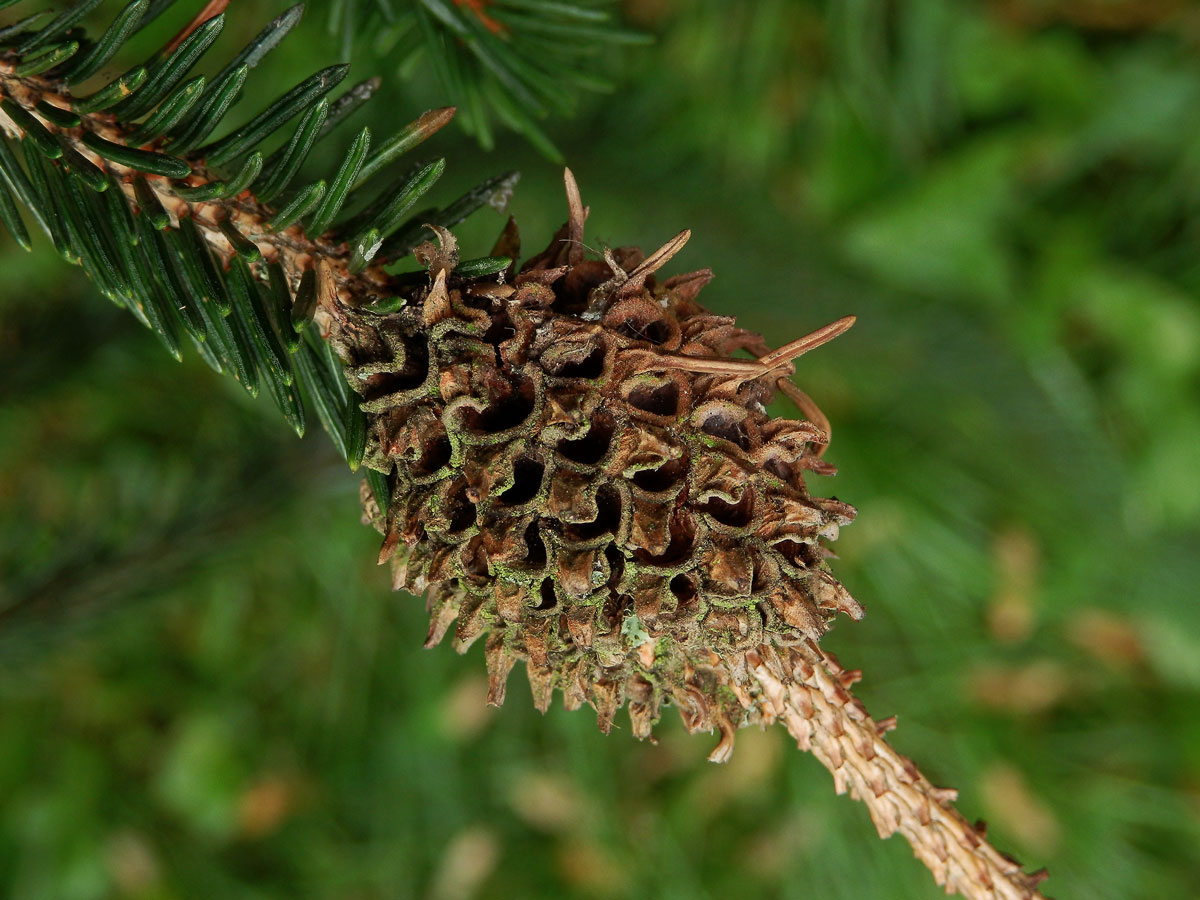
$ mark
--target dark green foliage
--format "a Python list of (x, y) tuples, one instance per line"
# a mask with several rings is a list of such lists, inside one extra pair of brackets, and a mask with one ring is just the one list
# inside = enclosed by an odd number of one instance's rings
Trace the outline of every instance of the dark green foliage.
[(24, 140), (21, 145), (25, 163), (25, 170), (22, 177), (27, 173), (32, 202), (29, 207), (40, 211), (40, 220), (56, 251), (64, 260), (78, 265), (79, 259), (66, 242), (66, 230), (60, 209), (51, 195), (51, 189), (43, 167), (43, 160), (33, 140)]
[(330, 108), (328, 117), (320, 129), (316, 137), (318, 141), (327, 135), (345, 119), (362, 107), (380, 86), (380, 78), (372, 78), (357, 84), (345, 92), (334, 102)]
[[(302, 276), (291, 311), (291, 323), (295, 332), (299, 334), (306, 330), (311, 323), (317, 304), (317, 281), (316, 272), (310, 269)], [(297, 341), (291, 352), (298, 350), (301, 342)]]
[(204, 76), (197, 76), (186, 82), (168, 96), (159, 106), (128, 138), (129, 144), (138, 145), (155, 140), (171, 129), (189, 112), (199, 99), (207, 81)]
[(230, 272), (230, 288), (233, 295), (234, 313), (245, 330), (250, 334), (258, 370), (269, 371), (282, 386), (291, 386), (293, 379), (287, 353), (283, 348), (268, 317), (258, 286), (245, 259), (240, 256), (234, 258)]
[(371, 135), (369, 128), (364, 128), (357, 136), (348, 151), (308, 225), (308, 232), (317, 237), (324, 233), (337, 215), (350, 192), (352, 185), (369, 149)]
[(82, 55), (70, 66), (63, 71), (63, 77), (70, 85), (82, 82), (100, 70), (112, 57), (132, 34), (147, 10), (149, 0), (134, 0), (119, 13), (105, 32), (86, 54)]
[(48, 121), (62, 129), (71, 129), (79, 127), (82, 121), (79, 115), (71, 111), (47, 102), (43, 100), (38, 102), (35, 107), (38, 113)]
[[(352, 461), (351, 450), (354, 445), (350, 432), (344, 427), (349, 414), (339, 394), (338, 385), (345, 383), (339, 371), (335, 373), (327, 371), (323, 364), (324, 358), (314, 347), (313, 341), (307, 339), (292, 357), (299, 382), (303, 390), (303, 394), (325, 429), (330, 435), (339, 454), (357, 467), (357, 463)], [(354, 412), (361, 418), (362, 414), (354, 403)]]
[(43, 165), (48, 171), (48, 181), (54, 198), (66, 227), (69, 241), (85, 270), (107, 298), (132, 310), (129, 282), (120, 270), (120, 264), (113, 251), (107, 230), (100, 227), (102, 221), (93, 203), (95, 190), (92, 184), (85, 184), (81, 178), (55, 178), (53, 165), (43, 161)]
[(104, 172), (90, 160), (86, 158), (70, 144), (63, 142), (63, 151), (61, 159), (61, 164), (66, 171), (82, 181), (93, 191), (100, 192), (108, 189), (110, 183)]
[(145, 178), (139, 177), (134, 179), (135, 198), (141, 214), (145, 216), (155, 228), (161, 230), (168, 227), (170, 219), (160, 200), (148, 184)]
[(303, 4), (296, 4), (281, 14), (269, 23), (226, 64), (213, 80), (214, 87), (204, 95), (205, 102), (215, 99), (220, 90), (218, 86), (224, 79), (243, 67), (248, 70), (255, 67), (272, 50), (277, 47), (300, 20), (304, 10)]
[(261, 252), (256, 244), (246, 238), (229, 219), (224, 219), (218, 225), (221, 231), (229, 241), (236, 255), (249, 262), (255, 262), (261, 259)]
[(47, 47), (26, 57), (25, 61), (14, 68), (14, 74), (20, 77), (27, 77), (40, 74), (58, 66), (75, 55), (79, 49), (79, 42), (68, 42)]
[(465, 278), (475, 278), (498, 273), (503, 271), (513, 264), (514, 260), (507, 257), (482, 257), (477, 259), (462, 261), (455, 267), (455, 274)]
[(175, 192), (188, 201), (208, 201), (235, 197), (249, 186), (261, 173), (263, 166), (262, 152), (256, 151), (246, 158), (239, 173), (224, 181), (213, 181), (195, 188), (176, 187)]
[(0, 103), (0, 107), (23, 131), (27, 141), (40, 152), (48, 158), (56, 158), (63, 155), (63, 148), (37, 119), (10, 98), (4, 98)]
[(267, 264), (269, 282), (268, 287), (270, 316), (279, 327), (279, 335), (290, 354), (299, 350), (300, 340), (298, 331), (292, 327), (291, 319), (293, 307), (292, 297), (288, 284), (286, 274), (278, 261)]
[(21, 218), (16, 205), (6, 186), (0, 181), (0, 219), (23, 249), (30, 250), (32, 246), (29, 235)]
[(325, 122), (329, 111), (328, 101), (323, 98), (310, 109), (301, 120), (291, 140), (286, 147), (270, 158), (266, 167), (271, 173), (254, 187), (256, 195), (265, 202), (270, 202), (291, 183), (306, 159), (315, 141), (317, 133)]
[(205, 139), (239, 94), (250, 69), (257, 65), (268, 53), (278, 45), (299, 20), (303, 10), (303, 5), (297, 5), (286, 11), (270, 23), (225, 66), (213, 79), (201, 98), (199, 115), (191, 126), (183, 130), (174, 146), (177, 153), (192, 148)]
[(152, 219), (147, 215), (139, 215), (137, 219), (137, 232), (140, 242), (140, 248), (149, 267), (154, 283), (154, 288), (162, 299), (161, 305), (178, 313), (180, 322), (194, 340), (202, 347), (206, 336), (205, 324), (197, 306), (202, 297), (198, 294), (193, 294), (183, 272), (181, 264), (167, 243), (167, 239), (161, 230), (152, 226)]
[(188, 152), (205, 140), (239, 96), (249, 72), (249, 66), (242, 65), (213, 82), (202, 101), (197, 114), (173, 135), (167, 146), (168, 151), (179, 155)]
[[(88, 42), (76, 26), (97, 3), (85, 0), (36, 28), (29, 16), (1, 34), (14, 47), (3, 57), (14, 69), (0, 84), (0, 107), (20, 132), (24, 166), (13, 155), (10, 139), (0, 140), (0, 220), (23, 248), (32, 245), (20, 211), (23, 206), (49, 236), (60, 256), (81, 266), (104, 295), (136, 316), (177, 360), (181, 355), (180, 335), (186, 333), (210, 366), (230, 373), (255, 396), (264, 384), (292, 427), (302, 433), (307, 419), (296, 378), (344, 457), (356, 469), (363, 452), (362, 418), (343, 383), (339, 364), (316, 340), (303, 345), (299, 333), (312, 320), (318, 284), (313, 270), (291, 271), (262, 257), (274, 234), (311, 215), (306, 234), (359, 242), (340, 264), (361, 271), (392, 229), (419, 226), (404, 215), (441, 174), (442, 162), (428, 166), (396, 191), (365, 198), (364, 182), (445, 125), (452, 111), (437, 110), (423, 116), (370, 155), (370, 129), (362, 129), (329, 180), (318, 179), (289, 194), (315, 143), (369, 98), (377, 81), (364, 82), (332, 102), (326, 96), (347, 76), (348, 65), (328, 66), (267, 103), (244, 123), (204, 146), (247, 85), (248, 74), (298, 23), (303, 7), (295, 5), (268, 24), (212, 78), (188, 75), (223, 30), (224, 13), (191, 24), (177, 40), (83, 96), (71, 97), (68, 111), (37, 95), (80, 83), (111, 65), (141, 28), (169, 4), (137, 0), (123, 8), (96, 42)], [(243, 226), (237, 206), (201, 220), (190, 213), (192, 203), (227, 204), (236, 200), (256, 210)], [(346, 206), (376, 210), (366, 230), (335, 224)], [(261, 144), (303, 113), (291, 140), (267, 159)], [(18, 98), (34, 96), (35, 116)], [(290, 280), (298, 287), (298, 303), (292, 309)]]
[(140, 247), (142, 241), (131, 211), (118, 186), (113, 185), (100, 195), (105, 207), (103, 216), (115, 229), (112, 242), (121, 263), (121, 269), (128, 277), (128, 284), (135, 313), (151, 329), (167, 351), (178, 361), (183, 360), (170, 302), (156, 286), (153, 273)]
[(485, 181), (442, 209), (427, 210), (411, 217), (411, 223), (397, 230), (395, 234), (386, 241), (379, 258), (388, 261), (400, 258), (410, 253), (427, 236), (426, 223), (448, 228), (452, 228), (462, 223), (472, 214), (485, 206), (501, 209), (505, 208), (520, 177), (518, 172), (508, 172)]
[(320, 203), (326, 192), (326, 184), (323, 179), (307, 186), (296, 194), (267, 225), (270, 229), (277, 232), (288, 228)]
[(66, 9), (50, 22), (32, 34), (25, 40), (15, 46), (15, 51), (19, 56), (27, 57), (36, 49), (45, 45), (66, 32), (99, 4), (100, 0), (79, 0), (81, 1)]
[(324, 94), (341, 82), (350, 69), (345, 64), (326, 68), (307, 79), (277, 100), (243, 127), (227, 137), (199, 151), (213, 165), (219, 166), (237, 159)]
[(176, 49), (163, 59), (157, 55), (142, 66), (148, 72), (145, 81), (134, 94), (117, 106), (114, 111), (119, 118), (130, 122), (147, 113), (170, 93), (177, 83), (183, 79), (220, 33), (224, 24), (224, 14), (219, 14), (203, 24), (182, 41)]
[(45, 233), (49, 233), (47, 215), (41, 202), (35, 193), (32, 184), (5, 141), (0, 140), (0, 176)]
[(493, 145), (493, 119), (522, 134), (544, 155), (557, 159), (560, 154), (540, 124), (547, 116), (568, 114), (575, 108), (577, 92), (608, 92), (613, 84), (601, 74), (621, 46), (649, 43), (649, 37), (615, 24), (615, 4), (609, 0), (496, 0), (492, 2), (459, 3), (452, 0), (413, 0), (399, 4), (369, 0), (333, 0), (328, 19), (331, 29), (341, 35), (346, 56), (356, 43), (375, 44), (405, 73), (424, 65), (434, 68), (443, 89), (459, 107), (459, 120), (486, 148)]
[(355, 244), (375, 247), (371, 253), (363, 255), (364, 261), (369, 261), (378, 250), (384, 238), (396, 230), (404, 221), (406, 216), (417, 200), (434, 185), (444, 172), (445, 160), (437, 160), (421, 168), (386, 198), (382, 206), (355, 240)]
[(186, 162), (158, 153), (131, 148), (125, 145), (109, 141), (94, 133), (83, 134), (82, 142), (99, 155), (136, 171), (175, 178), (182, 178), (190, 174), (191, 168)]
[(207, 242), (201, 233), (193, 217), (188, 216), (181, 219), (178, 224), (178, 232), (170, 232), (171, 236), (180, 242), (180, 256), (192, 290), (195, 294), (215, 303), (222, 317), (229, 315), (232, 309), (232, 301), (217, 263)]
[[(173, 311), (174, 301), (168, 292), (162, 289), (155, 276), (135, 223), (130, 221), (126, 240), (118, 242), (118, 249), (135, 295), (135, 299), (147, 324), (170, 354), (178, 361), (183, 360), (176, 323), (181, 320)], [(128, 211), (116, 190), (109, 190), (103, 195), (114, 208), (121, 207), (128, 216)], [(119, 210), (115, 210), (116, 216), (121, 214)], [(198, 327), (197, 333), (204, 333)]]
[(104, 110), (117, 104), (144, 85), (148, 77), (148, 70), (142, 66), (137, 66), (98, 90), (94, 94), (74, 100), (72, 107), (78, 113), (89, 114)]

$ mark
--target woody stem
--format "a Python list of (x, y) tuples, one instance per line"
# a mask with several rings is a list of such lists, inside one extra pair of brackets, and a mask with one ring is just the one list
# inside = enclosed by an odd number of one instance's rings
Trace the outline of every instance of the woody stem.
[(994, 849), (980, 829), (971, 825), (952, 805), (957, 795), (953, 789), (937, 788), (922, 775), (913, 761), (897, 752), (883, 738), (895, 721), (874, 721), (849, 689), (861, 673), (844, 670), (833, 656), (812, 643), (802, 647), (776, 651), (764, 646), (745, 654), (744, 663), (750, 691), (741, 696), (756, 704), (764, 722), (781, 721), (803, 749), (812, 752), (833, 775), (836, 790), (865, 804), (882, 838), (900, 832), (947, 893), (957, 892), (972, 900), (1045, 900), (1038, 888), (1046, 873), (1025, 874), (1018, 862)]

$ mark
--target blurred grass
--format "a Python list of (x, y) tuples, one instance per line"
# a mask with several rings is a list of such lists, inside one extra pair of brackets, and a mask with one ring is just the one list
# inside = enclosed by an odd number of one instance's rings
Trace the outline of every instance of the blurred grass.
[[(1200, 483), (1200, 269), (1196, 262), (1200, 149), (1200, 17), (1191, 4), (1045, 0), (718, 4), (630, 0), (629, 18), (660, 36), (656, 48), (626, 58), (631, 73), (621, 91), (555, 131), (592, 208), (588, 242), (655, 246), (687, 225), (695, 236), (675, 265), (716, 269), (706, 302), (781, 343), (848, 311), (860, 316), (852, 333), (801, 362), (798, 378), (834, 421), (837, 479), (812, 486), (858, 505), (861, 517), (838, 541), (837, 572), (869, 610), (863, 623), (838, 626), (827, 645), (868, 675), (859, 690), (876, 716), (900, 715), (894, 741), (937, 781), (961, 787), (963, 813), (988, 819), (997, 844), (1050, 871), (1056, 897), (1192, 898), (1200, 877)], [(424, 653), (421, 603), (389, 594), (371, 532), (359, 525), (355, 485), (318, 433), (296, 442), (276, 412), (189, 358), (181, 365), (42, 246), (25, 256), (5, 240), (0, 249), (0, 885), (18, 898), (726, 897), (933, 898), (937, 891), (900, 841), (879, 842), (863, 810), (831, 793), (828, 776), (780, 733), (745, 732), (730, 767), (704, 763), (709, 744), (665, 717), (658, 747), (598, 734), (588, 713), (535, 715), (518, 671), (503, 711), (487, 710), (480, 654)], [(452, 133), (428, 151), (449, 156), (455, 185), (516, 165), (526, 173), (512, 205), (532, 252), (564, 217), (560, 174), (515, 142), (488, 157)], [(325, 61), (326, 39), (315, 14), (269, 71), (286, 80)], [(391, 85), (374, 114), (382, 128), (440, 102), (421, 78), (409, 89)], [(464, 242), (483, 252), (502, 221), (489, 212), (464, 228)], [(363, 58), (358, 75), (387, 70), (387, 61)]]

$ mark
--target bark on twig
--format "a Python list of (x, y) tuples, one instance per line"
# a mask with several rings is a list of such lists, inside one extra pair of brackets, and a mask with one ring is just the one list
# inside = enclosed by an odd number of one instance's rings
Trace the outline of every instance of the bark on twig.
[(972, 900), (1045, 900), (1038, 888), (1046, 873), (1025, 874), (1017, 861), (993, 848), (981, 829), (970, 824), (952, 805), (958, 794), (952, 789), (934, 787), (920, 772), (914, 762), (890, 747), (883, 735), (894, 726), (894, 720), (874, 721), (848, 688), (860, 678), (860, 672), (844, 670), (833, 656), (812, 643), (804, 647), (778, 651), (765, 646), (749, 652), (732, 667), (735, 671), (744, 663), (753, 690), (740, 694), (756, 706), (763, 723), (781, 721), (803, 749), (811, 752), (833, 774), (835, 789), (865, 804), (882, 838), (900, 832), (947, 893), (958, 893)]

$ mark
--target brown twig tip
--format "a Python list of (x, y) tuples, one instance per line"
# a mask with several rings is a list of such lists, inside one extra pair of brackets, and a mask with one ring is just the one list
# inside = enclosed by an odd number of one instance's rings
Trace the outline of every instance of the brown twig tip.
[(497, 37), (505, 37), (508, 33), (508, 29), (500, 22), (487, 13), (487, 8), (492, 0), (453, 0), (456, 6), (469, 10), (487, 30)]
[(169, 55), (198, 28), (225, 11), (229, 4), (230, 0), (210, 0), (172, 39), (165, 47), (162, 53), (164, 57)]
[(455, 116), (458, 107), (448, 106), (427, 111), (417, 119), (414, 130), (421, 140), (425, 140), (447, 125)]

